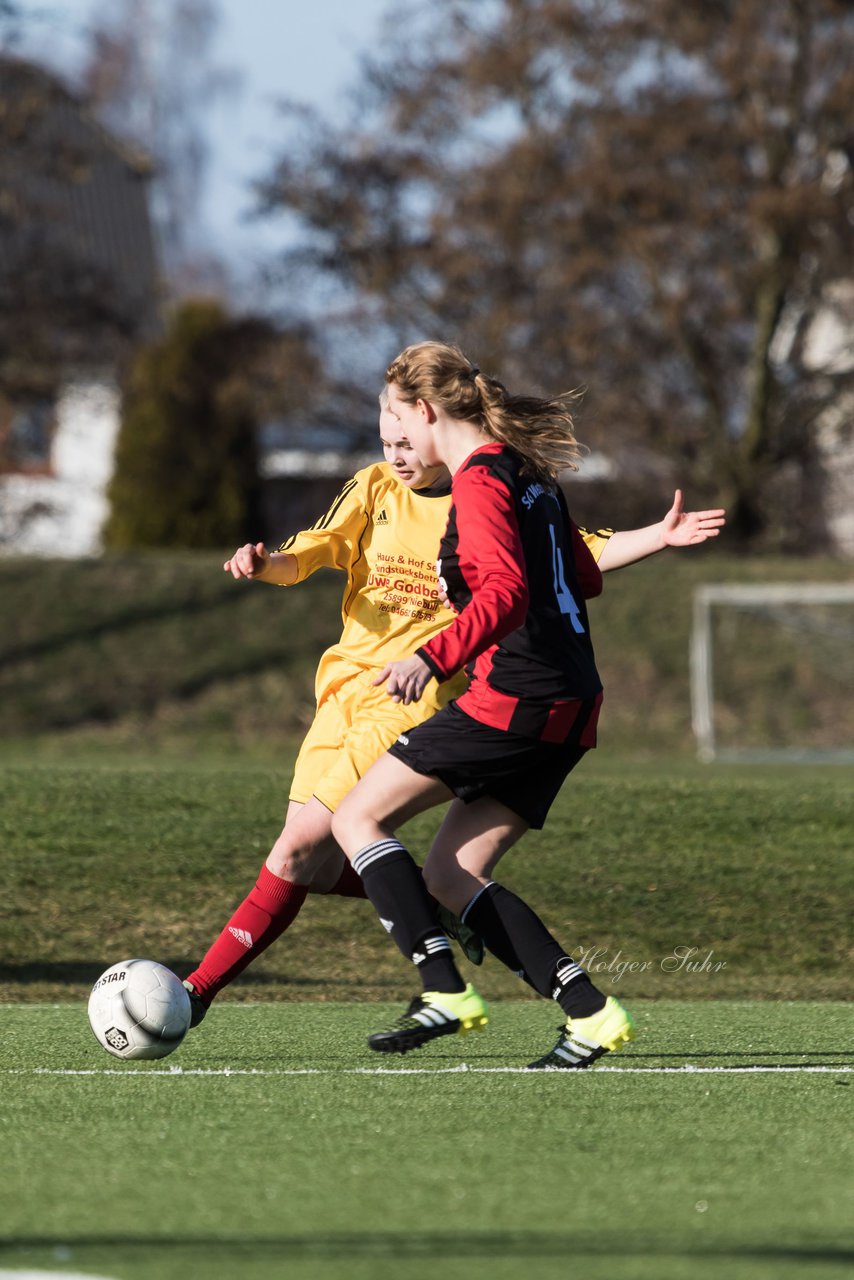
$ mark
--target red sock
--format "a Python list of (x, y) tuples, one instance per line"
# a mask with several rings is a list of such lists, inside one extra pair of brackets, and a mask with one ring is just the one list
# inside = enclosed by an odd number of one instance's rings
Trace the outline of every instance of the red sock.
[(298, 914), (308, 892), (307, 888), (284, 880), (270, 872), (265, 864), (254, 888), (236, 910), (226, 926), (207, 952), (198, 967), (187, 979), (204, 1002), (208, 1003), (289, 927)]
[(367, 897), (362, 880), (349, 861), (345, 860), (344, 867), (336, 884), (327, 892), (331, 895), (359, 898), (365, 899)]

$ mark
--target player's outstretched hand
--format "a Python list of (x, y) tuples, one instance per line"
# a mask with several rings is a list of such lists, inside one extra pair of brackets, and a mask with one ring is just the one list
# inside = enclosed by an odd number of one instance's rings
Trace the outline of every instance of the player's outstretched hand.
[(417, 654), (409, 658), (389, 663), (372, 681), (374, 687), (386, 682), (386, 691), (393, 701), (408, 704), (419, 700), (432, 674), (427, 664)]
[(699, 544), (710, 538), (718, 536), (720, 529), (725, 523), (725, 509), (708, 510), (697, 512), (684, 512), (682, 490), (676, 489), (673, 504), (661, 523), (662, 536), (665, 546), (686, 546)]
[(270, 555), (263, 543), (259, 542), (255, 544), (248, 543), (236, 550), (232, 557), (224, 563), (223, 567), (226, 572), (230, 572), (235, 579), (246, 578), (251, 579), (263, 573), (270, 565)]

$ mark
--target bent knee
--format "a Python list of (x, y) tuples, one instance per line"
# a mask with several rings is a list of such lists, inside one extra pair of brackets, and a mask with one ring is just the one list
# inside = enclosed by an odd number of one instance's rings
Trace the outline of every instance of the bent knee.
[(341, 800), (332, 816), (331, 825), (332, 834), (341, 847), (347, 847), (341, 837), (346, 838), (348, 832), (352, 832), (354, 825), (363, 818), (363, 806), (353, 790)]
[(295, 843), (284, 834), (274, 845), (266, 861), (267, 869), (273, 874), (285, 880), (298, 884), (310, 884), (314, 875), (321, 867), (328, 856), (328, 851), (323, 844), (308, 842)]

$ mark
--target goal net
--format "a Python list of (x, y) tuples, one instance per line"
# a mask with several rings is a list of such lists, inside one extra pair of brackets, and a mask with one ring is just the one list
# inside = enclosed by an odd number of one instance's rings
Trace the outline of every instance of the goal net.
[(692, 723), (701, 760), (854, 761), (854, 583), (794, 584), (706, 585), (695, 590), (691, 650)]

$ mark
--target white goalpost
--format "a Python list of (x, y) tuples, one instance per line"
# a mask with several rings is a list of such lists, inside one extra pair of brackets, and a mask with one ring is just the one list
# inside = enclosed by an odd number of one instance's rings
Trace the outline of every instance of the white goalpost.
[(692, 722), (700, 760), (854, 762), (854, 583), (850, 583), (710, 584), (695, 589), (690, 657)]

